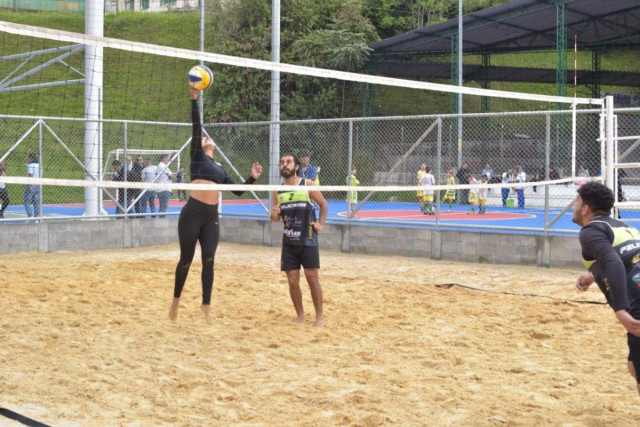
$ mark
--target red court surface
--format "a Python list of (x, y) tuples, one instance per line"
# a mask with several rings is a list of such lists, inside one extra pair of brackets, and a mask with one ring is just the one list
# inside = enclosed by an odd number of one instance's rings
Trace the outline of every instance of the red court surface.
[[(473, 213), (466, 211), (456, 211), (450, 212), (440, 212), (439, 220), (466, 220), (464, 221), (474, 220), (484, 221), (491, 220), (510, 220), (530, 218), (535, 218), (535, 215), (520, 213), (498, 212), (493, 212), (489, 211), (484, 214)], [(421, 212), (417, 211), (401, 210), (373, 210), (369, 211), (358, 211), (355, 216), (358, 219), (382, 219), (405, 220), (428, 220), (435, 221), (437, 215), (425, 215)], [(347, 212), (340, 212), (339, 215), (343, 217), (347, 217)]]

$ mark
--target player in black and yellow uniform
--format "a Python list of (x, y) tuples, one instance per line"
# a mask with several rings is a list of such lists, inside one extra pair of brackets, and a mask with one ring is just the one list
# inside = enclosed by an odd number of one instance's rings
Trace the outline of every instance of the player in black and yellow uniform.
[(584, 292), (594, 281), (606, 297), (608, 303), (613, 309), (619, 322), (623, 324), (627, 331), (627, 339), (629, 348), (628, 365), (629, 371), (636, 380), (639, 394), (640, 391), (640, 232), (620, 221), (610, 217), (614, 202), (614, 194), (608, 187), (596, 182), (589, 182), (578, 189), (578, 196), (574, 205), (573, 222), (583, 226), (579, 234), (583, 260), (589, 272), (581, 274), (577, 279), (576, 287)]
[[(328, 208), (327, 203), (321, 192), (307, 189), (315, 184), (313, 180), (298, 177), (297, 172), (300, 166), (300, 162), (294, 154), (285, 154), (280, 161), (280, 174), (285, 178), (284, 185), (299, 185), (301, 190), (273, 193), (271, 218), (275, 223), (282, 218), (284, 225), (283, 241), (281, 259), (281, 270), (286, 272), (288, 280), (290, 295), (297, 315), (295, 322), (304, 322), (304, 315), (300, 285), (300, 266), (304, 267), (304, 273), (309, 286), (316, 313), (315, 326), (320, 327), (324, 326), (323, 315), (323, 303), (322, 290), (318, 279), (319, 261), (318, 234), (324, 226)], [(310, 201), (315, 201), (320, 207), (320, 218), (316, 221), (315, 209)]]

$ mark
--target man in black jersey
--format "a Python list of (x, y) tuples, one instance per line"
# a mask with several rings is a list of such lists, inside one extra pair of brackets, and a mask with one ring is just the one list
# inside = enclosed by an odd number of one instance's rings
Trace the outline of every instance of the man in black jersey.
[[(322, 291), (318, 277), (318, 271), (320, 267), (318, 241), (318, 232), (323, 229), (329, 206), (321, 192), (310, 190), (306, 188), (315, 185), (313, 180), (297, 176), (300, 166), (300, 162), (294, 154), (286, 154), (280, 159), (280, 175), (285, 178), (284, 185), (298, 186), (300, 190), (273, 193), (271, 218), (275, 223), (282, 218), (284, 225), (283, 241), (281, 259), (281, 270), (286, 272), (290, 294), (297, 316), (293, 321), (298, 322), (304, 322), (304, 314), (300, 284), (300, 266), (304, 267), (304, 273), (309, 286), (316, 313), (315, 327), (324, 327), (323, 312), (323, 300)], [(312, 201), (316, 202), (320, 207), (320, 218), (316, 222), (316, 214)]]
[(582, 226), (579, 237), (582, 249), (583, 260), (589, 272), (581, 274), (577, 279), (576, 286), (580, 291), (584, 291), (595, 282), (606, 297), (608, 303), (613, 309), (618, 320), (626, 329), (629, 349), (628, 368), (637, 383), (638, 392), (640, 392), (640, 232), (620, 221), (610, 217), (615, 198), (613, 192), (605, 185), (595, 182), (589, 182), (578, 189), (578, 196), (574, 205), (573, 222)]

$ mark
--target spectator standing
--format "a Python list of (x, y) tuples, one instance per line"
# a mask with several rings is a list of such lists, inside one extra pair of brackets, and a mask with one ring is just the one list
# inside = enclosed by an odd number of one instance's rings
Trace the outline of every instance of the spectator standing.
[(494, 172), (490, 165), (491, 164), (486, 164), (484, 168), (482, 169), (481, 176), (486, 176), (487, 180), (487, 182), (491, 183), (491, 181), (494, 176)]
[[(26, 211), (28, 217), (40, 216), (40, 186), (29, 184), (25, 186), (23, 200)], [(35, 153), (30, 153), (28, 156), (27, 171), (27, 176), (29, 177), (42, 178), (42, 173), (41, 168)]]
[[(182, 166), (181, 165), (176, 175), (176, 183), (184, 183), (185, 181), (184, 167)], [(177, 190), (177, 195), (178, 201), (186, 201), (187, 199), (187, 194), (186, 190), (179, 190), (181, 189)]]
[[(420, 170), (417, 172), (416, 176), (417, 180), (417, 184), (418, 186), (422, 186), (422, 177), (427, 173), (426, 170), (426, 163), (422, 162), (420, 166)], [(423, 197), (423, 193), (422, 189), (417, 191), (417, 196), (419, 203), (419, 205), (421, 212), (424, 212), (424, 207), (423, 209), (424, 204)]]
[[(486, 203), (488, 187), (482, 187), (478, 189), (478, 213), (483, 215), (486, 214)], [(488, 181), (487, 176), (483, 175), (481, 177), (481, 184), (485, 184), (489, 182)]]
[[(475, 205), (478, 201), (478, 188), (473, 188), (469, 189), (469, 197), (468, 201), (471, 206), (471, 210), (467, 213), (470, 214), (474, 214), (475, 212)], [(468, 184), (472, 185), (476, 185), (480, 184), (480, 181), (476, 180), (472, 175), (468, 175), (467, 180)]]
[[(347, 176), (346, 183), (348, 186), (357, 187), (360, 183), (356, 176), (357, 169), (354, 165), (351, 170), (351, 175)], [(354, 205), (358, 203), (358, 194), (356, 189), (351, 191), (347, 192), (347, 203)]]
[(298, 176), (311, 180), (315, 182), (317, 177), (318, 172), (316, 167), (310, 163), (310, 156), (307, 154), (300, 154), (300, 161), (301, 165), (297, 173)]
[[(533, 176), (533, 178), (529, 181), (533, 182), (537, 182), (544, 181), (545, 179), (545, 169), (543, 165), (539, 166), (536, 172)], [(534, 193), (537, 192), (537, 186), (533, 186), (532, 188)]]
[[(117, 193), (117, 201), (115, 213), (119, 219), (124, 212), (121, 206), (126, 207), (125, 198), (125, 191), (122, 187), (118, 189), (116, 189)], [(112, 181), (123, 182), (124, 180), (124, 168), (119, 160), (113, 160), (112, 165), (115, 174)]]
[[(456, 198), (456, 190), (452, 189), (448, 189), (445, 194), (443, 200), (444, 198), (444, 203), (448, 204), (449, 208), (449, 211), (452, 211), (452, 206)], [(456, 185), (456, 181), (453, 174), (453, 170), (448, 170), (448, 176), (446, 182), (446, 186)]]
[(516, 176), (516, 182), (519, 184), (516, 186), (516, 190), (519, 209), (525, 209), (525, 197), (524, 192), (525, 190), (523, 184), (526, 180), (526, 174), (523, 169), (522, 165), (517, 165), (518, 172)]
[[(171, 183), (173, 175), (172, 171), (169, 168), (169, 155), (162, 155), (156, 171), (156, 183), (160, 184)], [(166, 212), (171, 195), (171, 190), (159, 190), (157, 196), (159, 200), (159, 212)]]
[(423, 214), (428, 215), (434, 215), (433, 207), (433, 203), (434, 193), (433, 187), (435, 184), (435, 178), (431, 172), (431, 168), (426, 167), (426, 173), (422, 176), (421, 180), (421, 184), (423, 188), (423, 201), (424, 201), (422, 210)]
[(579, 168), (579, 175), (580, 177), (584, 177), (588, 178), (590, 176), (589, 171), (589, 170), (584, 167), (585, 166), (581, 164)]
[[(0, 219), (4, 217), (4, 212), (9, 204), (10, 200), (8, 192), (6, 188), (6, 184), (4, 182), (0, 182)], [(6, 176), (5, 165), (5, 161), (0, 161), (0, 176)]]
[[(143, 158), (141, 155), (138, 155), (135, 162), (128, 171), (127, 176), (127, 182), (142, 182)], [(140, 195), (141, 191), (140, 189), (128, 189), (127, 191), (129, 195), (129, 201), (135, 201), (135, 205), (134, 207), (135, 213), (143, 213), (142, 201), (138, 199)]]
[[(320, 168), (315, 166), (310, 163), (310, 158), (309, 154), (301, 154), (300, 159), (300, 166), (297, 172), (297, 176), (314, 181), (314, 185), (319, 185), (319, 179), (318, 175)], [(310, 200), (315, 209), (319, 209), (321, 207), (314, 200)]]
[[(142, 212), (146, 214), (147, 204), (151, 214), (151, 218), (153, 218), (156, 211), (156, 189), (145, 189), (141, 199), (141, 204)], [(143, 169), (141, 173), (142, 182), (151, 183), (155, 181), (157, 166), (150, 163), (152, 161), (147, 160)]]
[[(456, 178), (459, 183), (464, 183), (468, 182), (468, 177), (471, 176), (471, 170), (469, 167), (467, 162), (464, 162), (462, 166), (458, 171), (456, 175)], [(469, 189), (460, 189), (459, 192), (459, 204), (469, 204)]]
[(125, 159), (126, 160), (125, 165), (127, 174), (132, 170), (133, 166), (132, 160), (132, 156), (129, 154), (128, 153)]
[(502, 200), (502, 204), (503, 208), (507, 208), (507, 200), (509, 196), (511, 190), (509, 184), (515, 181), (515, 177), (513, 169), (509, 169), (502, 174), (502, 183), (504, 184), (501, 190)]

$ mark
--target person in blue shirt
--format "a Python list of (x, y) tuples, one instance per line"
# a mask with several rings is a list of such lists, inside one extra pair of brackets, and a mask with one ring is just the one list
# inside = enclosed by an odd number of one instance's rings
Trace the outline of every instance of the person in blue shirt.
[(307, 154), (301, 154), (299, 157), (300, 163), (300, 167), (297, 172), (298, 177), (299, 176), (316, 182), (317, 173), (317, 169), (314, 165), (310, 164), (310, 156)]

